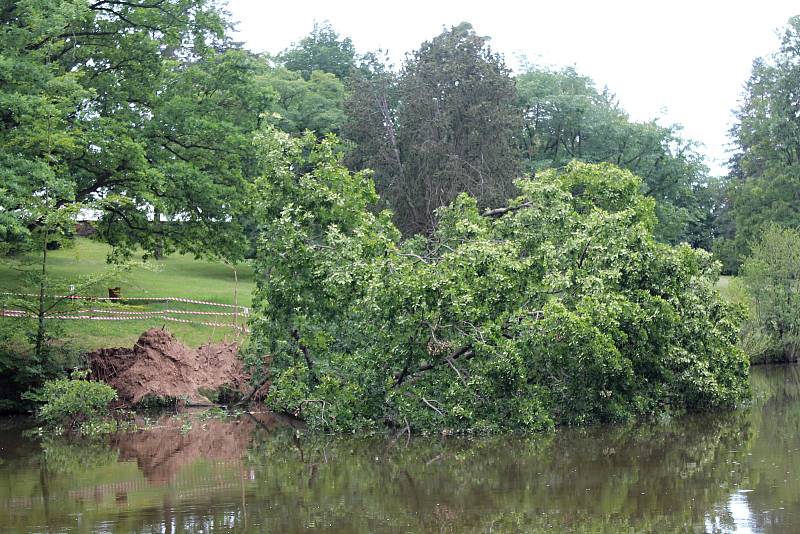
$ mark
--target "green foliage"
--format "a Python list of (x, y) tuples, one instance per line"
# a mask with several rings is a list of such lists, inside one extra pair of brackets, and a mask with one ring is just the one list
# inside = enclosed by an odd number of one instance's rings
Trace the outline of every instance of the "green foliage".
[[(104, 216), (98, 225), (99, 238), (127, 252), (138, 246), (159, 258), (176, 250), (202, 257), (221, 257), (234, 262), (242, 260), (248, 245), (243, 227), (242, 214), (247, 212), (247, 185), (255, 172), (255, 158), (252, 148), (252, 132), (258, 127), (260, 114), (269, 107), (273, 95), (269, 89), (257, 83), (257, 76), (263, 70), (260, 60), (245, 51), (229, 49), (220, 51), (206, 50), (198, 60), (186, 63), (166, 59), (161, 81), (165, 89), (154, 90), (148, 108), (151, 115), (139, 122), (140, 132), (126, 127), (124, 131), (147, 158), (134, 176), (121, 179), (122, 187), (110, 187), (98, 205)], [(85, 176), (87, 183), (82, 190), (106, 186), (94, 176)]]
[(499, 55), (493, 54), (484, 37), (477, 36), (468, 24), (461, 24), (423, 44), (397, 73), (374, 56), (365, 57), (361, 68), (350, 76), (352, 91), (345, 104), (347, 119), (342, 135), (358, 144), (347, 157), (351, 168), (373, 168), (376, 172), (376, 186), (386, 202), (396, 211), (396, 223), (406, 234), (435, 227), (434, 210), (464, 191), (476, 197), (481, 205), (499, 204), (515, 193), (512, 183), (521, 168), (531, 175), (549, 168), (561, 168), (574, 159), (590, 163), (611, 162), (642, 177), (642, 192), (656, 199), (656, 239), (673, 244), (685, 241), (696, 247), (711, 248), (713, 225), (719, 206), (718, 184), (710, 179), (694, 142), (682, 138), (679, 125), (663, 126), (654, 121), (633, 123), (610, 91), (597, 89), (593, 81), (570, 68), (555, 71), (531, 65), (512, 81)]
[(656, 212), (659, 222), (655, 232), (658, 239), (671, 243), (686, 241), (695, 246), (710, 248), (710, 216), (713, 210), (705, 167), (694, 143), (681, 138), (679, 126), (663, 126), (654, 121), (633, 123), (607, 88), (599, 91), (590, 78), (580, 75), (572, 68), (555, 71), (532, 66), (515, 79), (524, 121), (523, 134), (520, 138), (526, 169), (534, 173), (547, 168), (559, 168), (574, 159), (591, 163), (610, 162), (641, 176), (643, 193), (657, 199)]
[(267, 168), (259, 186), (263, 225), (256, 268), (259, 273), (248, 359), (257, 369), (267, 356), (271, 381), (268, 406), (302, 416), (314, 427), (346, 432), (389, 425), (421, 431), (468, 431), (541, 430), (560, 424), (618, 421), (667, 411), (704, 410), (733, 406), (747, 396), (747, 357), (735, 346), (739, 325), (738, 309), (722, 300), (714, 287), (718, 267), (709, 254), (683, 245), (675, 248), (656, 242), (652, 235), (656, 222), (653, 199), (643, 197), (639, 178), (612, 165), (569, 164), (563, 172), (549, 171), (516, 183), (522, 194), (503, 209), (480, 211), (476, 199), (464, 194), (438, 213), (439, 222), (434, 235), (401, 241), (386, 212), (375, 215), (366, 209), (377, 199), (369, 175), (349, 173), (342, 165), (332, 137), (316, 145), (310, 136), (297, 140), (268, 128), (258, 139)]
[(300, 134), (306, 130), (310, 130), (320, 135), (339, 131), (345, 119), (342, 104), (345, 97), (344, 84), (333, 74), (315, 69), (306, 80), (300, 74), (282, 67), (269, 69), (258, 77), (257, 82), (263, 85), (270, 96), (270, 102), (267, 109), (272, 113), (273, 123), (285, 132)]
[(118, 398), (115, 390), (103, 382), (86, 380), (87, 372), (75, 371), (70, 378), (63, 378), (46, 381), (40, 389), (26, 394), (28, 398), (42, 404), (37, 411), (37, 418), (46, 425), (53, 427), (60, 426), (70, 431), (77, 430), (84, 424), (94, 425), (109, 414), (109, 404)]
[(744, 261), (740, 278), (747, 293), (751, 314), (750, 320), (746, 323), (743, 337), (754, 361), (797, 361), (800, 356), (800, 272), (800, 231), (772, 225), (766, 228), (760, 240), (753, 245), (749, 256)]
[(725, 239), (718, 248), (732, 258), (729, 264), (730, 272), (735, 272), (765, 228), (774, 223), (786, 227), (800, 227), (800, 203), (797, 196), (800, 191), (800, 118), (797, 91), (800, 77), (800, 15), (790, 19), (783, 32), (779, 49), (768, 58), (758, 58), (753, 64), (751, 76), (746, 85), (741, 107), (737, 112), (737, 122), (730, 132), (737, 149), (732, 160), (732, 182), (728, 192), (730, 213), (728, 217), (734, 222), (721, 235)]
[(227, 23), (212, 0), (168, 0), (157, 2), (32, 0), (24, 2), (4, 2), (0, 15), (4, 30), (0, 36), (0, 231), (3, 253), (27, 248), (31, 231), (45, 224), (31, 206), (45, 194), (55, 206), (75, 212), (81, 203), (102, 200), (93, 206), (103, 215), (99, 230), (107, 241), (130, 250), (137, 243), (149, 251), (167, 252), (174, 247), (199, 254), (241, 258), (244, 240), (234, 215), (244, 200), (243, 179), (252, 174), (251, 131), (257, 127), (258, 113), (264, 109), (262, 96), (253, 91), (254, 60), (225, 39)]
[(721, 293), (727, 301), (739, 306), (743, 310), (747, 310), (748, 315), (742, 323), (738, 341), (738, 345), (749, 357), (752, 364), (762, 363), (765, 361), (764, 356), (770, 351), (774, 344), (772, 339), (761, 327), (753, 316), (750, 296), (741, 278), (731, 278), (724, 284), (718, 284)]
[[(36, 338), (37, 322), (33, 319), (2, 319), (0, 323), (0, 413), (20, 413), (32, 407), (31, 402), (22, 397), (25, 391), (32, 387), (38, 387), (46, 381), (63, 375), (65, 370), (80, 364), (83, 358), (81, 354), (61, 338), (63, 331), (57, 323), (48, 325), (47, 335), (42, 353), (38, 355), (30, 349)], [(56, 347), (54, 340), (60, 341)]]
[(328, 21), (321, 24), (314, 23), (312, 31), (308, 36), (302, 39), (280, 54), (278, 58), (286, 69), (300, 73), (305, 80), (310, 80), (313, 76), (314, 70), (332, 74), (340, 80), (344, 80), (350, 75), (355, 63), (355, 49), (350, 38), (341, 39)]

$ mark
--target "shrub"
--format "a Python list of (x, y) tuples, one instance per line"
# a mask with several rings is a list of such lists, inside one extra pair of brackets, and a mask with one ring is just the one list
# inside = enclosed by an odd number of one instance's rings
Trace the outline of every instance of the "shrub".
[(724, 301), (714, 287), (720, 267), (708, 253), (684, 246), (672, 247), (654, 241), (654, 201), (640, 194), (640, 179), (612, 165), (571, 164), (562, 172), (548, 171), (516, 183), (522, 194), (503, 208), (487, 211), (465, 194), (439, 212), (436, 233), (401, 241), (387, 214), (369, 211), (376, 198), (368, 174), (351, 174), (339, 162), (334, 140), (294, 139), (276, 132), (266, 132), (260, 140), (271, 166), (260, 183), (264, 225), (255, 265), (261, 274), (255, 296), (249, 357), (253, 366), (271, 356), (271, 384), (267, 402), (275, 410), (297, 414), (314, 427), (346, 432), (389, 425), (419, 431), (454, 432), (538, 431), (555, 425), (624, 420), (671, 411), (729, 408), (748, 396), (748, 359), (736, 345), (740, 319), (739, 308)]
[(745, 324), (744, 338), (753, 340), (750, 344), (754, 361), (797, 361), (800, 355), (800, 231), (774, 225), (765, 229), (759, 241), (752, 246), (751, 253), (745, 260), (741, 272), (741, 281), (747, 292), (751, 313), (749, 321)]
[(41, 404), (37, 411), (37, 418), (48, 426), (60, 426), (68, 430), (75, 430), (85, 423), (95, 423), (109, 415), (109, 404), (118, 398), (115, 390), (105, 383), (97, 381), (90, 381), (86, 379), (88, 373), (84, 371), (74, 371), (70, 378), (63, 378), (46, 381), (40, 389), (26, 394), (27, 398), (36, 401)]

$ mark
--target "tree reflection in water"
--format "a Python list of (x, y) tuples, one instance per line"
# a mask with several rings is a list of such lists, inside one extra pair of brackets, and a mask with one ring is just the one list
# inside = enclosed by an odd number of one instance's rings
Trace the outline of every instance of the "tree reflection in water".
[(182, 420), (165, 419), (148, 431), (116, 437), (105, 443), (21, 440), (13, 429), (3, 429), (3, 459), (0, 468), (0, 522), (13, 530), (60, 530), (73, 527), (79, 531), (112, 530), (138, 532), (254, 531), (297, 532), (312, 529), (327, 532), (523, 532), (542, 530), (569, 532), (744, 532), (800, 531), (800, 480), (793, 472), (800, 449), (800, 377), (797, 365), (754, 369), (753, 382), (756, 400), (751, 409), (626, 426), (562, 429), (552, 435), (461, 438), (347, 438), (306, 434), (265, 413), (233, 420), (194, 420), (190, 431)]

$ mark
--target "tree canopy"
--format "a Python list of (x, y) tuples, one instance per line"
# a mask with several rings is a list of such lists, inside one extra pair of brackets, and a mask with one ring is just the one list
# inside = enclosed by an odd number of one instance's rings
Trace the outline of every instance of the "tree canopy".
[(320, 71), (332, 74), (341, 80), (347, 79), (355, 65), (356, 51), (350, 38), (341, 39), (328, 21), (321, 24), (315, 23), (310, 34), (291, 46), (277, 57), (286, 69), (298, 72), (308, 81), (314, 71)]
[(250, 55), (232, 47), (225, 34), (228, 25), (214, 2), (207, 0), (164, 0), (156, 2), (32, 0), (28, 2), (4, 2), (0, 14), (4, 29), (0, 39), (0, 95), (2, 118), (0, 129), (3, 236), (22, 244), (39, 223), (24, 201), (47, 190), (57, 205), (92, 202), (102, 215), (101, 233), (110, 243), (127, 247), (136, 244), (152, 250), (156, 243), (197, 253), (239, 257), (243, 239), (232, 215), (241, 199), (243, 177), (254, 172), (250, 132), (256, 127), (261, 106), (252, 81), (255, 66)]
[(746, 84), (741, 105), (736, 114), (737, 121), (730, 134), (737, 149), (731, 161), (731, 181), (727, 196), (727, 219), (732, 223), (723, 228), (722, 239), (716, 246), (728, 270), (735, 272), (765, 228), (774, 223), (787, 227), (800, 227), (800, 101), (796, 95), (800, 84), (800, 15), (790, 19), (782, 34), (779, 49), (769, 57), (756, 59), (753, 64), (751, 75)]
[(655, 121), (633, 122), (607, 88), (599, 91), (592, 80), (569, 68), (556, 71), (530, 65), (527, 70), (515, 78), (524, 121), (521, 141), (525, 167), (531, 172), (562, 167), (574, 159), (592, 163), (609, 162), (631, 171), (642, 178), (642, 191), (657, 200), (656, 211), (659, 222), (656, 231), (657, 238), (674, 244), (683, 241), (710, 248), (709, 238), (703, 234), (707, 209), (697, 198), (706, 192), (707, 170), (693, 142), (680, 138), (680, 128), (676, 126), (662, 126)]
[(437, 224), (436, 210), (463, 192), (471, 193), (482, 207), (498, 205), (515, 193), (513, 181), (522, 174), (562, 167), (572, 160), (614, 163), (643, 177), (643, 192), (657, 199), (658, 239), (709, 247), (718, 199), (692, 144), (680, 138), (677, 128), (630, 121), (608, 91), (598, 91), (591, 80), (570, 69), (560, 71), (532, 68), (515, 78), (485, 38), (464, 22), (423, 43), (396, 71), (377, 53), (357, 57), (352, 42), (324, 23), (275, 58), (256, 56), (238, 48), (227, 36), (228, 23), (216, 4), (207, 0), (166, 0), (156, 3), (107, 1), (90, 4), (40, 1), (12, 3), (5, 9), (0, 96), (5, 105), (0, 139), (3, 149), (0, 169), (7, 178), (0, 188), (0, 222), (5, 252), (24, 249), (41, 222), (29, 203), (45, 190), (56, 206), (90, 206), (100, 215), (100, 237), (125, 252), (140, 247), (158, 254), (178, 250), (239, 260), (253, 251), (249, 190), (258, 169), (250, 138), (265, 120), (294, 135), (340, 133), (348, 140), (346, 164), (353, 170), (372, 169), (384, 206), (393, 209), (395, 222), (405, 234), (433, 232)]
[(270, 102), (266, 110), (272, 114), (270, 121), (284, 131), (298, 135), (309, 129), (320, 135), (340, 132), (345, 119), (342, 105), (345, 98), (345, 87), (342, 81), (333, 74), (315, 69), (307, 80), (301, 74), (283, 67), (267, 68), (258, 76), (257, 81), (270, 96)]

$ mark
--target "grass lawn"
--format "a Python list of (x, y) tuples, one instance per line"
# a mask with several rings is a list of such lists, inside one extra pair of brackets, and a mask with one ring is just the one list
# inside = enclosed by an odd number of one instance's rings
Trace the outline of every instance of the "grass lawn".
[[(219, 262), (197, 261), (192, 256), (174, 255), (153, 263), (156, 268), (152, 270), (137, 268), (105, 282), (83, 293), (92, 296), (108, 296), (107, 288), (120, 286), (122, 297), (177, 297), (233, 304), (235, 287), (238, 305), (249, 306), (254, 285), (252, 268), (243, 264), (237, 267), (238, 287), (231, 267)], [(82, 349), (118, 346), (131, 346), (141, 333), (148, 328), (165, 326), (187, 345), (197, 345), (212, 340), (233, 339), (234, 329), (169, 322), (156, 318), (137, 320), (113, 321), (71, 320), (62, 322), (65, 336)], [(79, 282), (82, 277), (106, 271), (109, 267), (105, 260), (111, 248), (106, 245), (86, 238), (77, 238), (74, 247), (48, 252), (48, 268), (50, 276), (64, 284)], [(35, 268), (36, 256), (0, 261), (0, 291), (31, 292), (36, 288), (25, 287), (25, 278), (21, 270)], [(210, 311), (232, 311), (225, 309), (170, 302), (136, 305), (114, 306), (131, 311), (156, 311), (169, 308), (174, 309)], [(211, 322), (230, 322), (229, 318), (186, 316), (190, 319)], [(19, 320), (5, 318), (0, 320)]]
[(730, 294), (730, 283), (734, 280), (735, 276), (726, 275), (722, 275), (718, 281), (716, 286), (722, 296), (727, 298)]

